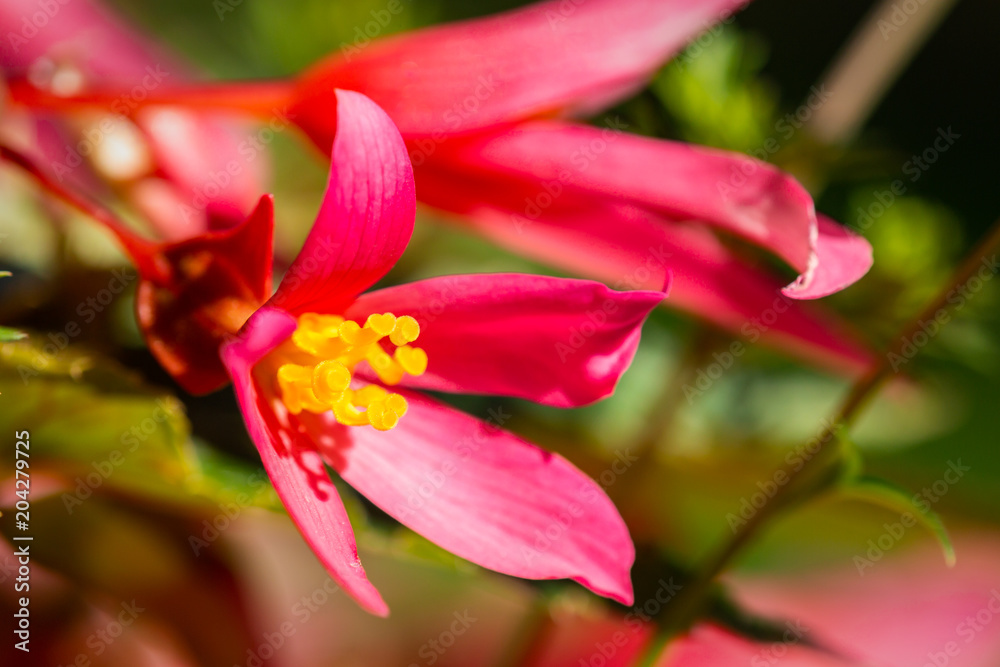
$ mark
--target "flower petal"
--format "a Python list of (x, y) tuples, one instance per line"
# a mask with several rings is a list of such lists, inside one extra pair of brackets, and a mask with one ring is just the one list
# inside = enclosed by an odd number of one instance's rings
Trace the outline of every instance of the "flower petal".
[(219, 348), (271, 294), (271, 283), (273, 220), (273, 201), (270, 195), (264, 195), (251, 215), (238, 225), (221, 231), (203, 233), (184, 241), (160, 245), (157, 258), (169, 266), (169, 278), (158, 281), (142, 275), (136, 295), (137, 321), (150, 350), (164, 368), (190, 393), (203, 394), (219, 389), (228, 383), (228, 374), (219, 358)]
[[(598, 282), (519, 274), (448, 275), (367, 293), (346, 311), (346, 317), (362, 322), (371, 313), (391, 312), (415, 317), (422, 329), (415, 345), (428, 352), (428, 370), (423, 376), (407, 379), (407, 385), (442, 391), (513, 396), (560, 407), (572, 407), (591, 403), (610, 395), (634, 356), (646, 316), (666, 297), (664, 291), (615, 291)], [(658, 282), (663, 286), (663, 270)]]
[[(78, 165), (82, 145), (90, 156), (113, 155), (115, 164), (144, 154), (148, 147), (155, 156), (156, 177), (135, 173), (121, 186), (156, 226), (163, 238), (172, 242), (205, 230), (205, 202), (222, 204), (232, 209), (235, 220), (242, 220), (256, 202), (267, 179), (268, 157), (255, 152), (250, 160), (242, 150), (252, 129), (222, 114), (197, 112), (189, 108), (142, 108), (133, 119), (146, 138), (132, 139), (128, 122), (123, 116), (144, 105), (147, 99), (194, 77), (193, 70), (96, 0), (83, 0), (40, 5), (36, 0), (3, 0), (0, 4), (0, 33), (8, 37), (0, 41), (0, 68), (17, 78), (33, 70), (45, 76), (30, 78), (61, 98), (100, 88), (114, 89), (102, 106), (111, 113), (90, 122), (84, 137), (67, 125), (57, 125), (60, 131), (39, 128), (39, 143), (62, 180), (65, 175), (78, 186), (91, 176), (88, 161)], [(14, 94), (25, 89), (26, 81), (14, 82)]]
[[(776, 647), (781, 649), (779, 664), (783, 667), (850, 667), (859, 663), (840, 658), (798, 643), (802, 638), (795, 636), (784, 644), (757, 643), (712, 624), (699, 624), (686, 634), (671, 641), (655, 663), (655, 667), (727, 667), (744, 664), (766, 664), (770, 661), (778, 661)], [(814, 639), (810, 635), (805, 639)]]
[(866, 274), (873, 264), (872, 248), (866, 240), (849, 229), (819, 214), (818, 219), (818, 235), (815, 252), (815, 264), (794, 283), (783, 290), (785, 295), (798, 299), (815, 299), (837, 292), (854, 283)]
[[(600, 594), (629, 605), (633, 599), (629, 573), (634, 557), (634, 548), (623, 520), (600, 486), (560, 456), (550, 454), (509, 433), (423, 396), (403, 389), (410, 408), (391, 432), (337, 425), (330, 415), (300, 415), (300, 421), (318, 443), (329, 464), (352, 486), (395, 519), (449, 551), (491, 570), (532, 580), (570, 578)], [(501, 411), (495, 418), (499, 423), (508, 419)]]
[(337, 132), (333, 147), (329, 182), (317, 219), (302, 248), (279, 287), (271, 303), (295, 314), (309, 311), (334, 312), (384, 275), (396, 262), (406, 247), (413, 230), (415, 202), (412, 168), (401, 137), (388, 116), (369, 99), (355, 92), (337, 90)]
[(317, 64), (300, 79), (297, 105), (293, 111), (299, 123), (322, 149), (329, 145), (332, 135), (327, 110), (334, 87), (360, 91), (385, 108), (407, 138), (468, 131), (518, 119), (563, 112), (590, 113), (634, 92), (670, 57), (695, 35), (727, 16), (747, 0), (590, 0), (583, 2), (552, 0), (494, 16), (431, 28), (371, 43), (363, 49), (351, 48)]
[(340, 497), (312, 443), (304, 440), (301, 433), (290, 427), (283, 405), (256, 385), (252, 378), (252, 367), (265, 355), (289, 336), (296, 327), (295, 319), (278, 309), (262, 308), (251, 319), (239, 337), (222, 348), (221, 356), (232, 378), (237, 398), (249, 432), (260, 453), (263, 464), (280, 498), (306, 540), (335, 581), (367, 610), (381, 616), (388, 615), (388, 608), (378, 592), (368, 580), (358, 557), (354, 534)]
[(864, 240), (844, 232), (833, 235), (836, 225), (824, 225), (822, 254), (817, 247), (818, 226), (812, 198), (796, 180), (776, 168), (745, 155), (627, 134), (619, 127), (599, 128), (538, 120), (462, 141), (450, 140), (431, 156), (433, 161), (452, 170), (473, 170), (482, 175), (501, 174), (642, 206), (673, 219), (702, 222), (740, 236), (776, 254), (804, 275), (802, 293), (812, 298), (829, 293), (832, 285), (846, 286), (864, 274), (870, 259), (870, 249)]
[(605, 282), (617, 289), (657, 288), (657, 275), (668, 269), (672, 276), (670, 295), (663, 305), (685, 311), (753, 342), (760, 341), (784, 352), (841, 374), (858, 375), (868, 368), (875, 357), (849, 325), (818, 304), (806, 304), (781, 296), (782, 281), (770, 272), (754, 266), (728, 248), (708, 229), (665, 219), (638, 207), (560, 190), (550, 183), (530, 183), (506, 177), (481, 177), (423, 169), (419, 175), (422, 201), (461, 216), (458, 220), (505, 248), (562, 269)]

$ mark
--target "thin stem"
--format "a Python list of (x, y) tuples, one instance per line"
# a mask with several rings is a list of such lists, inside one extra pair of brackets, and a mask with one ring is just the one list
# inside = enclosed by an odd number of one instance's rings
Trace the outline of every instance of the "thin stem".
[[(676, 373), (664, 376), (657, 400), (653, 402), (647, 423), (637, 438), (632, 451), (638, 458), (625, 474), (645, 469), (647, 462), (654, 458), (659, 444), (676, 419), (682, 407), (682, 402), (686, 395), (684, 390), (693, 380), (698, 369), (711, 358), (711, 353), (716, 351), (718, 343), (725, 338), (715, 328), (698, 322), (690, 337), (692, 341), (682, 355)], [(618, 488), (630, 486), (622, 483)]]
[(292, 81), (233, 82), (202, 84), (192, 84), (142, 90), (142, 98), (125, 87), (97, 88), (75, 95), (57, 95), (21, 79), (12, 81), (8, 85), (11, 100), (28, 107), (59, 111), (69, 111), (90, 108), (96, 108), (128, 115), (139, 109), (155, 106), (182, 106), (187, 109), (210, 111), (232, 111), (248, 114), (258, 118), (267, 118), (286, 109), (290, 102), (295, 85)]
[(901, 21), (898, 0), (883, 0), (867, 16), (821, 80), (821, 88), (827, 88), (831, 98), (816, 109), (810, 123), (813, 134), (828, 144), (847, 144), (854, 138), (903, 69), (955, 4), (957, 0), (923, 0), (915, 13), (903, 13)]
[(131, 230), (109, 210), (58, 183), (29, 157), (11, 147), (0, 144), (0, 158), (17, 166), (24, 171), (44, 190), (65, 203), (102, 224), (116, 236), (144, 278), (158, 282), (163, 282), (167, 280), (170, 270), (160, 257), (158, 245), (137, 235)]
[(988, 257), (1000, 251), (1000, 220), (997, 220), (989, 233), (966, 258), (955, 272), (945, 288), (904, 328), (885, 354), (871, 370), (854, 385), (842, 404), (834, 420), (824, 428), (819, 438), (819, 451), (798, 470), (786, 469), (788, 482), (781, 486), (769, 502), (737, 528), (734, 535), (707, 563), (679, 596), (672, 616), (676, 626), (684, 627), (698, 614), (717, 576), (725, 570), (730, 563), (772, 517), (806, 495), (823, 487), (829, 473), (830, 443), (837, 441), (836, 432), (853, 424), (861, 410), (872, 397), (875, 391), (893, 372), (891, 360), (896, 356), (900, 356), (904, 347), (927, 320), (936, 318), (949, 308), (949, 299), (957, 287), (964, 285), (978, 272), (982, 271)]

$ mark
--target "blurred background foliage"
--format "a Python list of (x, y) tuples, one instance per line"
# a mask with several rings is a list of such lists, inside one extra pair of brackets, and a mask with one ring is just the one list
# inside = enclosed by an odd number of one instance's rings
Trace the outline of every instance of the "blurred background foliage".
[[(42, 351), (75, 315), (75, 306), (107, 282), (110, 269), (126, 263), (103, 233), (75, 216), (48, 224), (57, 213), (26, 194), (18, 175), (6, 172), (0, 186), (0, 267), (15, 274), (0, 280), (0, 321), (28, 332), (29, 338), (0, 347), (0, 423), (4, 430), (31, 429), (36, 480), (74, 485), (120, 452), (122, 461), (73, 512), (64, 512), (65, 493), (39, 504), (36, 525), (59, 526), (40, 560), (87, 591), (126, 597), (149, 582), (215, 581), (217, 616), (238, 602), (228, 587), (254, 580), (250, 600), (270, 600), (274, 608), (234, 632), (232, 651), (213, 654), (193, 623), (179, 625), (208, 660), (239, 658), (256, 628), (273, 628), (298, 595), (323, 583), (323, 572), (288, 523), (262, 473), (230, 391), (196, 399), (182, 393), (146, 352), (133, 322), (130, 291), (55, 356)], [(734, 22), (715, 29), (658, 73), (647, 89), (607, 113), (627, 120), (630, 131), (752, 153), (776, 137), (781, 148), (767, 157), (808, 184), (822, 213), (860, 229), (860, 214), (900, 175), (903, 163), (932, 142), (938, 127), (954, 126), (963, 138), (863, 232), (875, 248), (875, 268), (862, 282), (828, 300), (881, 349), (945, 282), (952, 268), (996, 216), (997, 88), (1000, 60), (992, 30), (1000, 19), (1000, 6), (982, 1), (961, 2), (886, 95), (860, 139), (848, 147), (823, 146), (802, 129), (785, 135), (781, 119), (801, 105), (871, 3), (854, 0), (822, 6), (783, 0), (758, 0)], [(509, 428), (571, 459), (598, 479), (619, 453), (650, 437), (654, 450), (609, 487), (639, 542), (653, 549), (661, 561), (688, 570), (730, 533), (726, 518), (791, 451), (817, 432), (846, 389), (845, 383), (753, 346), (706, 392), (689, 400), (677, 389), (704, 360), (731, 343), (727, 335), (668, 311), (658, 311), (647, 325), (636, 361), (612, 399), (581, 410), (559, 411), (511, 399), (447, 398), (479, 416), (499, 405), (513, 414)], [(870, 472), (916, 491), (940, 479), (953, 460), (972, 469), (933, 506), (952, 527), (1000, 522), (1000, 409), (1000, 312), (996, 284), (986, 284), (880, 397), (852, 434)], [(444, 657), (445, 664), (496, 664), (472, 656), (516, 654), (523, 629), (539, 609), (595, 609), (602, 604), (569, 585), (518, 581), (478, 570), (399, 528), (371, 505), (344, 490), (370, 573), (394, 610), (390, 622), (370, 618), (342, 597), (317, 613), (342, 630), (337, 664), (406, 664), (455, 609), (473, 608), (482, 619), (473, 638)], [(114, 0), (114, 7), (214, 79), (287, 76), (353, 40), (382, 0), (226, 3), (227, 11), (203, 0), (162, 3)], [(853, 502), (823, 502), (804, 507), (770, 527), (740, 567), (784, 572), (821, 566), (848, 567), (893, 514)], [(421, 211), (414, 240), (386, 284), (449, 273), (510, 270), (553, 273)], [(313, 220), (325, 179), (324, 162), (290, 130), (271, 143), (279, 255), (292, 256)], [(404, 1), (405, 8), (379, 36), (510, 7), (514, 2)], [(240, 510), (219, 542), (206, 545), (211, 560), (192, 557), (189, 539), (234, 503)], [(163, 416), (134, 452), (127, 443), (132, 428)], [(933, 538), (911, 530), (903, 540), (922, 543)], [(26, 366), (39, 376), (25, 385), (20, 370)], [(213, 579), (215, 570), (234, 572), (233, 579)]]

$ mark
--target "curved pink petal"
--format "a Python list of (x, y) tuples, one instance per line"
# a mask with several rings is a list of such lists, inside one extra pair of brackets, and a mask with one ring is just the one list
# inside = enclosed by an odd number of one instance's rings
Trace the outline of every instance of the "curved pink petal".
[(537, 120), (461, 141), (452, 139), (430, 157), (436, 164), (454, 171), (469, 170), (487, 176), (494, 174), (533, 180), (551, 187), (602, 196), (618, 202), (635, 204), (674, 219), (702, 222), (742, 237), (774, 253), (804, 275), (802, 293), (813, 299), (858, 280), (870, 267), (870, 249), (866, 241), (844, 230), (834, 237), (832, 225), (824, 225), (822, 253), (817, 245), (817, 222), (813, 201), (803, 187), (788, 174), (746, 155), (627, 134), (617, 127), (601, 128)]
[(817, 215), (818, 231), (815, 252), (815, 263), (794, 283), (783, 290), (784, 295), (799, 299), (815, 299), (840, 291), (855, 282), (869, 270), (873, 262), (872, 246), (863, 238), (847, 228), (822, 215)]
[(335, 87), (360, 91), (384, 107), (406, 137), (427, 136), (462, 132), (528, 117), (565, 112), (590, 113), (634, 92), (670, 57), (699, 32), (727, 17), (747, 0), (593, 0), (581, 1), (551, 0), (498, 15), (431, 28), (366, 44), (362, 49), (352, 47), (314, 66), (300, 81), (296, 113), (299, 121), (321, 148), (328, 146), (332, 135), (329, 120), (323, 114)]
[[(630, 605), (633, 596), (629, 573), (635, 554), (626, 526), (602, 488), (560, 456), (550, 454), (497, 427), (438, 403), (418, 393), (402, 390), (410, 406), (396, 428), (389, 432), (339, 426), (329, 414), (303, 416), (301, 422), (319, 444), (327, 460), (343, 479), (394, 518), (447, 550), (484, 567), (518, 577), (534, 579), (572, 578), (597, 593)], [(507, 421), (500, 411), (493, 418), (497, 423)]]
[[(482, 274), (439, 277), (376, 291), (361, 296), (344, 315), (362, 322), (369, 314), (387, 312), (415, 317), (422, 328), (416, 345), (428, 352), (428, 370), (424, 375), (408, 379), (408, 385), (442, 391), (513, 396), (560, 407), (572, 407), (591, 403), (612, 394), (618, 381), (632, 361), (646, 316), (666, 297), (663, 291), (614, 291), (600, 283), (523, 274)], [(665, 281), (661, 270), (658, 283)]]
[(384, 616), (388, 614), (388, 608), (378, 592), (368, 580), (357, 553), (355, 537), (344, 507), (313, 444), (291, 425), (283, 405), (254, 382), (252, 372), (254, 365), (292, 333), (297, 325), (295, 319), (280, 310), (265, 307), (255, 313), (240, 336), (222, 348), (221, 356), (232, 378), (238, 401), (250, 434), (260, 453), (263, 464), (283, 503), (304, 537), (336, 582), (370, 612)]
[(279, 286), (271, 303), (295, 314), (310, 311), (335, 312), (384, 275), (395, 263), (403, 252), (412, 233), (415, 213), (415, 199), (412, 170), (402, 139), (389, 117), (369, 99), (358, 93), (340, 90), (336, 94), (337, 135), (333, 145), (329, 181), (318, 216), (301, 250)]
[(463, 216), (458, 220), (505, 248), (553, 266), (602, 281), (618, 289), (657, 288), (664, 269), (672, 272), (670, 295), (663, 305), (681, 309), (738, 335), (747, 343), (761, 342), (838, 373), (858, 376), (874, 362), (874, 354), (834, 312), (781, 296), (782, 281), (767, 271), (753, 266), (725, 246), (709, 229), (668, 220), (637, 207), (567, 192), (551, 183), (531, 185), (511, 178), (478, 178), (450, 171), (441, 173), (425, 169), (420, 174), (421, 199), (430, 205)]

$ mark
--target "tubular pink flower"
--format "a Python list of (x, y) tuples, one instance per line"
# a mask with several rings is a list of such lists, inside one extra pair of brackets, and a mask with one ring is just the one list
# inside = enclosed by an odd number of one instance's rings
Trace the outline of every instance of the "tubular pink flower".
[(598, 593), (626, 603), (632, 600), (629, 572), (635, 553), (625, 524), (599, 485), (570, 464), (499, 428), (507, 418), (500, 412), (488, 424), (405, 387), (518, 396), (558, 406), (582, 405), (608, 395), (633, 357), (644, 317), (666, 296), (662, 291), (615, 292), (598, 283), (520, 275), (452, 276), (360, 294), (388, 271), (403, 252), (412, 231), (415, 201), (412, 171), (402, 138), (382, 109), (357, 92), (339, 91), (329, 186), (314, 227), (273, 297), (250, 317), (240, 333), (220, 349), (251, 436), (280, 497), (310, 545), (338, 583), (372, 613), (386, 614), (387, 606), (365, 575), (346, 513), (324, 465), (394, 518), (450, 551), (490, 569), (529, 579), (572, 578)]

